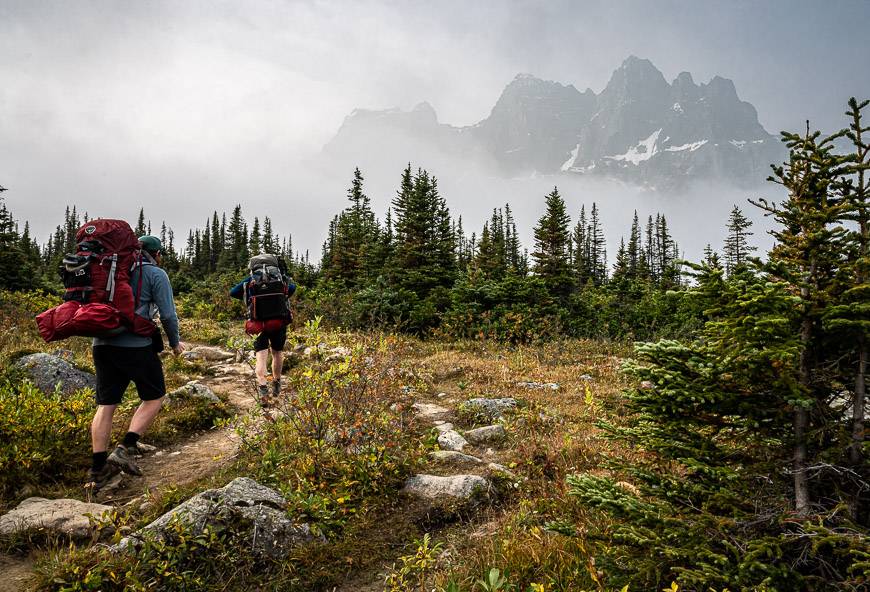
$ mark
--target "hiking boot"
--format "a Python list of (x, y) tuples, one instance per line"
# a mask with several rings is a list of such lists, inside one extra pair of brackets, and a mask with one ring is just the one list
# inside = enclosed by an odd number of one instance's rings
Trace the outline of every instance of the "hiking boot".
[(272, 395), (273, 397), (277, 397), (280, 395), (281, 391), (281, 381), (279, 378), (278, 380), (274, 380), (272, 384)]
[(110, 482), (109, 481), (120, 472), (120, 470), (116, 465), (107, 462), (101, 470), (89, 469), (88, 478), (85, 484), (85, 489), (91, 489), (93, 493), (97, 492)]
[(134, 461), (130, 453), (124, 446), (120, 445), (108, 456), (108, 464), (112, 464), (124, 472), (131, 475), (141, 476), (142, 472), (138, 465)]

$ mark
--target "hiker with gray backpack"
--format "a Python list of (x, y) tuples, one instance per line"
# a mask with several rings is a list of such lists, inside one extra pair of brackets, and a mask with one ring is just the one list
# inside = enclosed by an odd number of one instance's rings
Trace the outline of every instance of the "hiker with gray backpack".
[[(286, 274), (279, 258), (271, 254), (261, 254), (251, 258), (249, 264), (249, 275), (233, 287), (230, 291), (230, 297), (244, 300), (247, 310), (246, 333), (256, 336), (254, 343), (256, 362), (255, 370), (259, 397), (262, 403), (268, 403), (270, 396), (277, 398), (281, 391), (281, 379), (283, 359), (283, 350), (287, 336), (287, 327), (292, 319), (288, 298), (295, 292), (296, 286), (292, 279)], [(268, 383), (266, 370), (270, 351), (272, 356), (272, 382), (271, 393)]]

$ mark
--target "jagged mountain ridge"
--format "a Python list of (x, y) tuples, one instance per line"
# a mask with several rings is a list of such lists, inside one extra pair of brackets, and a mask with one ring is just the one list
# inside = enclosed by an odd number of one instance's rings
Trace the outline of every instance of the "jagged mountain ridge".
[(646, 187), (671, 188), (696, 179), (722, 179), (739, 186), (757, 185), (767, 177), (770, 163), (781, 162), (786, 153), (780, 142), (760, 125), (755, 107), (739, 99), (733, 81), (716, 76), (709, 83), (696, 84), (688, 72), (681, 73), (670, 84), (650, 61), (631, 56), (615, 71), (600, 95), (588, 88), (581, 93), (576, 87), (521, 74), (507, 85), (487, 118), (472, 126), (456, 127), (440, 123), (431, 104), (422, 103), (409, 112), (396, 109), (376, 111), (358, 109), (346, 118), (337, 135), (324, 149), (329, 155), (350, 156), (371, 148), (374, 137), (378, 150), (408, 159), (408, 154), (425, 154), (427, 150), (478, 160), (508, 176), (535, 174), (561, 174), (606, 176)]

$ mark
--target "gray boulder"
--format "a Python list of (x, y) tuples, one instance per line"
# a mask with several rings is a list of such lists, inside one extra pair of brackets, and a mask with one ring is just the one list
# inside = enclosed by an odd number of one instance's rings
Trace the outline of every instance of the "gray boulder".
[(88, 503), (73, 499), (49, 499), (38, 497), (24, 499), (15, 509), (0, 517), (0, 535), (9, 535), (32, 529), (40, 529), (77, 539), (90, 537), (94, 530), (88, 515), (99, 518), (107, 511), (114, 510), (111, 506), (93, 503)]
[(168, 400), (202, 399), (214, 403), (221, 403), (220, 398), (208, 387), (196, 381), (191, 381), (167, 394)]
[(505, 412), (515, 409), (518, 404), (517, 400), (513, 398), (475, 398), (467, 401), (463, 406), (463, 410), (479, 415), (490, 421), (494, 421), (502, 417)]
[(473, 444), (486, 444), (500, 442), (504, 440), (506, 436), (505, 428), (501, 425), (490, 425), (466, 431), (464, 435), (467, 441)]
[(457, 502), (468, 501), (486, 492), (489, 487), (489, 483), (485, 478), (475, 475), (456, 475), (447, 477), (421, 474), (413, 476), (406, 480), (403, 491), (408, 494), (434, 501)]
[(286, 558), (291, 549), (298, 545), (317, 540), (325, 540), (323, 536), (314, 534), (308, 524), (296, 524), (287, 517), (285, 511), (287, 503), (280, 493), (249, 478), (239, 477), (222, 488), (203, 491), (118, 543), (111, 548), (115, 553), (135, 548), (147, 537), (162, 539), (175, 520), (180, 520), (187, 524), (195, 534), (202, 533), (207, 526), (222, 530), (229, 528), (239, 528), (243, 531), (235, 533), (243, 537), (245, 545), (259, 555), (276, 559)]
[(461, 452), (468, 443), (460, 434), (452, 430), (442, 432), (438, 437), (437, 441), (440, 447), (445, 450), (456, 451)]
[(25, 371), (35, 386), (43, 392), (47, 394), (53, 393), (58, 384), (63, 395), (67, 395), (84, 388), (96, 389), (96, 378), (93, 374), (79, 370), (66, 360), (58, 356), (45, 353), (35, 353), (21, 358), (15, 362), (14, 366)]

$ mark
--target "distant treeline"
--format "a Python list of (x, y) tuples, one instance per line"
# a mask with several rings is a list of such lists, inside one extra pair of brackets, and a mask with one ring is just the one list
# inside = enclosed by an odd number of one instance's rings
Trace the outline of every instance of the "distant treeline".
[[(246, 221), (240, 204), (229, 214), (213, 212), (202, 227), (189, 230), (185, 245), (180, 248), (173, 230), (164, 222), (155, 230), (141, 208), (135, 227), (136, 234), (156, 234), (165, 245), (164, 265), (178, 294), (192, 292), (208, 301), (208, 289), (223, 290), (216, 277), (240, 275), (251, 255), (269, 251), (282, 257), (302, 288), (302, 309), (348, 328), (389, 328), (421, 334), (442, 333), (448, 336), (524, 341), (561, 335), (642, 338), (678, 331), (694, 318), (694, 311), (684, 310), (678, 298), (668, 297), (666, 292), (684, 289), (677, 245), (662, 214), (648, 217), (644, 226), (636, 215), (610, 266), (601, 221), (596, 203), (587, 211), (584, 205), (573, 225), (557, 187), (544, 198), (544, 213), (535, 227), (532, 252), (522, 246), (509, 204), (494, 210), (479, 232), (466, 233), (461, 217), (453, 218), (433, 176), (410, 165), (401, 174), (398, 191), (382, 221), (373, 213), (360, 170), (356, 169), (347, 193), (349, 205), (331, 220), (319, 265), (312, 264), (308, 253), (294, 252), (291, 237), (275, 234), (269, 216)], [(27, 222), (21, 230), (0, 200), (0, 240), (3, 246), (1, 284), (8, 289), (60, 290), (57, 269), (64, 253), (74, 251), (76, 230), (89, 216), (67, 206), (63, 221), (43, 246), (32, 237)], [(728, 272), (745, 263), (753, 248), (748, 243), (750, 223), (736, 206), (727, 222), (728, 234), (721, 259)], [(211, 310), (205, 301), (196, 310), (224, 316), (238, 314), (238, 310)], [(705, 258), (712, 265), (720, 265), (720, 255), (708, 245)], [(220, 298), (212, 306), (225, 308)]]

